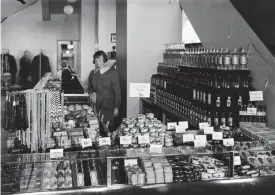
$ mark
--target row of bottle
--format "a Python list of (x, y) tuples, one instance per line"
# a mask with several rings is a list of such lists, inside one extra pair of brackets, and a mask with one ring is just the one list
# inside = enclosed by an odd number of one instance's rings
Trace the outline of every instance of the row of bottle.
[(238, 48), (240, 49), (234, 48), (232, 52), (228, 48), (222, 49), (224, 48), (201, 48), (185, 49), (187, 50), (181, 49), (175, 49), (171, 50), (167, 49), (164, 51), (163, 56), (164, 63), (175, 64), (186, 66), (203, 68), (207, 68), (227, 70), (248, 70), (248, 59), (246, 51), (244, 47)]
[[(151, 78), (151, 84), (154, 90), (156, 89), (160, 89), (170, 94), (177, 95), (175, 96), (181, 97), (195, 104), (199, 103), (208, 105), (214, 107), (228, 109), (232, 109), (240, 106), (245, 103), (248, 103), (249, 94), (244, 91), (238, 91), (233, 93), (229, 91), (230, 92), (225, 92), (217, 93), (217, 91), (205, 88), (201, 86), (195, 85), (189, 82), (180, 82), (174, 79), (170, 79), (164, 78), (158, 75), (153, 75)], [(155, 96), (152, 89), (152, 97)]]
[(266, 124), (267, 120), (266, 111), (266, 106), (264, 105), (256, 105), (251, 103), (247, 105), (242, 105), (239, 111), (240, 120), (238, 121), (242, 122), (246, 122), (259, 123)]
[(231, 127), (233, 126), (234, 118), (236, 119), (236, 114), (232, 112), (216, 112), (211, 109), (211, 110), (206, 109), (195, 105), (192, 105), (192, 103), (182, 97), (170, 94), (161, 90), (157, 90), (156, 95), (156, 103), (159, 104), (164, 107), (170, 109), (174, 112), (190, 121), (194, 121), (197, 124), (203, 122), (208, 122), (210, 126), (218, 127), (219, 126), (225, 125)]

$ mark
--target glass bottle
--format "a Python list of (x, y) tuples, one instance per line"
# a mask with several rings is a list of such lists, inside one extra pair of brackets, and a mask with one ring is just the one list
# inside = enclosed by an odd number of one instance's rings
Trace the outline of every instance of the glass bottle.
[(232, 127), (233, 125), (233, 121), (232, 112), (229, 112), (227, 123), (229, 127)]
[(231, 59), (232, 58), (231, 62), (232, 64), (232, 69), (235, 70), (239, 69), (239, 57), (238, 53), (237, 48), (234, 48), (232, 55)]
[(223, 63), (224, 59), (223, 60), (224, 57), (223, 48), (221, 48), (218, 55), (218, 68), (216, 69), (224, 69)]
[(231, 107), (231, 97), (229, 95), (227, 98), (226, 105), (227, 107)]
[(221, 119), (221, 126), (225, 126), (226, 124), (226, 119), (225, 112), (222, 112)]
[(248, 69), (248, 65), (247, 54), (244, 47), (240, 48), (240, 61), (241, 69), (243, 70), (247, 70)]
[(221, 103), (220, 97), (221, 96), (217, 95), (216, 103), (216, 107), (220, 107)]
[(208, 112), (207, 119), (207, 123), (208, 121), (209, 126), (212, 126), (212, 116), (211, 112)]
[(89, 162), (89, 168), (90, 174), (91, 186), (98, 186), (98, 175), (97, 175), (98, 173), (95, 162), (94, 160), (90, 161)]
[(231, 58), (230, 51), (227, 47), (225, 50), (223, 59), (224, 69), (229, 70), (231, 69)]
[(217, 111), (214, 118), (214, 127), (218, 127), (219, 125), (219, 115)]

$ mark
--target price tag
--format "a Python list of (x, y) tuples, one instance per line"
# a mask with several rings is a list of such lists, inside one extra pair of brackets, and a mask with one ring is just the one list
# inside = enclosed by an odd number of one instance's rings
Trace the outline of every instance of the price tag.
[(205, 147), (206, 145), (206, 140), (194, 140), (194, 146), (197, 147)]
[(193, 142), (195, 138), (194, 134), (184, 134), (183, 137), (183, 143), (188, 142)]
[(162, 145), (155, 144), (151, 144), (150, 147), (150, 153), (162, 153)]
[(186, 130), (181, 128), (181, 130), (179, 126), (176, 126), (176, 133), (185, 133), (186, 131)]
[(203, 128), (204, 130), (204, 134), (213, 134), (214, 130), (214, 128), (212, 127), (205, 127)]
[(104, 138), (99, 138), (99, 145), (102, 146), (107, 145), (111, 145), (110, 137), (102, 137)]
[(256, 115), (257, 113), (257, 108), (252, 108), (248, 107), (247, 110), (247, 115)]
[(145, 135), (143, 136), (138, 136), (138, 140), (139, 144), (149, 144), (150, 142), (149, 135)]
[(202, 130), (205, 128), (203, 127), (209, 127), (209, 124), (207, 123), (199, 123), (199, 129)]
[(63, 158), (64, 154), (64, 152), (63, 148), (59, 149), (50, 149), (50, 158), (53, 159), (59, 158)]
[(250, 101), (263, 101), (263, 92), (261, 91), (249, 91)]
[(206, 135), (195, 135), (195, 140), (204, 140), (206, 143), (207, 137), (206, 139)]
[(223, 140), (223, 132), (213, 132), (212, 136), (212, 140)]
[(234, 156), (234, 166), (236, 166), (241, 165), (241, 161), (240, 156)]
[(234, 138), (225, 138), (227, 139), (223, 139), (223, 145), (226, 146), (234, 146)]
[(167, 129), (170, 130), (176, 130), (177, 123), (175, 122), (170, 122), (172, 123), (167, 123)]
[(129, 166), (138, 165), (138, 163), (137, 159), (125, 159), (124, 162), (124, 166)]
[(229, 132), (230, 128), (231, 127), (225, 126), (221, 126), (219, 127), (223, 130), (228, 130)]
[(80, 139), (80, 144), (81, 142), (82, 148), (83, 148), (87, 147), (92, 146), (92, 139), (90, 138), (86, 138), (88, 139)]
[(188, 126), (188, 121), (179, 121), (178, 123), (179, 129), (180, 131), (184, 131), (184, 133), (187, 128), (188, 130), (189, 124)]
[(132, 137), (130, 136), (120, 136), (120, 144), (123, 145), (128, 145), (132, 143)]

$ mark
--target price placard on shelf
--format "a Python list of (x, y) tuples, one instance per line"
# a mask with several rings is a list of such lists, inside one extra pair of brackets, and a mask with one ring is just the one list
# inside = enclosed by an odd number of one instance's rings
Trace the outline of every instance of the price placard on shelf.
[(261, 91), (249, 91), (250, 101), (263, 101), (263, 92)]
[(91, 138), (86, 138), (88, 139), (80, 139), (80, 144), (81, 142), (82, 148), (83, 148), (87, 147), (92, 146), (92, 142)]
[(162, 153), (162, 145), (155, 144), (151, 144), (150, 147), (150, 153)]
[(63, 158), (64, 156), (64, 152), (63, 148), (59, 149), (50, 149), (50, 158), (52, 159)]
[(247, 115), (256, 115), (257, 113), (257, 108), (252, 108), (248, 107), (247, 110)]
[(205, 134), (213, 134), (214, 130), (214, 128), (212, 127), (203, 127), (204, 133)]
[(184, 134), (183, 137), (183, 143), (188, 142), (192, 142), (196, 139), (195, 138), (194, 134)]
[(167, 125), (167, 129), (170, 130), (176, 130), (177, 124), (176, 122), (168, 122)]
[(148, 97), (149, 99), (150, 95), (150, 83), (130, 83), (130, 94), (129, 92), (130, 97)]
[(107, 145), (111, 145), (110, 137), (101, 137), (103, 138), (99, 138), (99, 145), (102, 146)]
[(138, 160), (136, 159), (125, 159), (124, 162), (124, 166), (129, 166), (138, 165)]
[(120, 144), (123, 145), (128, 145), (132, 143), (132, 137), (130, 136), (120, 136)]
[(198, 140), (194, 140), (194, 147), (205, 147), (206, 145), (206, 140), (200, 139)]
[(223, 132), (213, 132), (212, 136), (212, 140), (223, 140)]
[(223, 145), (226, 146), (234, 146), (234, 138), (225, 138), (227, 139), (223, 139)]
[(145, 135), (143, 136), (138, 136), (138, 140), (139, 144), (149, 144), (150, 142), (149, 135)]
[(186, 128), (187, 130), (189, 126), (188, 124), (188, 121), (179, 121), (178, 123), (179, 131), (185, 132)]
[(234, 156), (234, 166), (236, 166), (241, 165), (241, 161), (240, 156)]
[(199, 129), (202, 130), (205, 128), (203, 127), (209, 127), (209, 124), (207, 123), (199, 123)]
[(207, 140), (206, 135), (195, 135), (195, 140), (204, 140), (206, 143)]

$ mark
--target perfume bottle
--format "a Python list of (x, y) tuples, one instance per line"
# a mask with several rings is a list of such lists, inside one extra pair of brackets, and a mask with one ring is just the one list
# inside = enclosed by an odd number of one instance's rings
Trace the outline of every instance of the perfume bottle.
[(226, 102), (227, 107), (230, 107), (231, 105), (231, 97), (229, 95)]
[(220, 107), (221, 101), (220, 103), (221, 99), (220, 101), (220, 96), (218, 94), (216, 101), (216, 106), (219, 107)]

